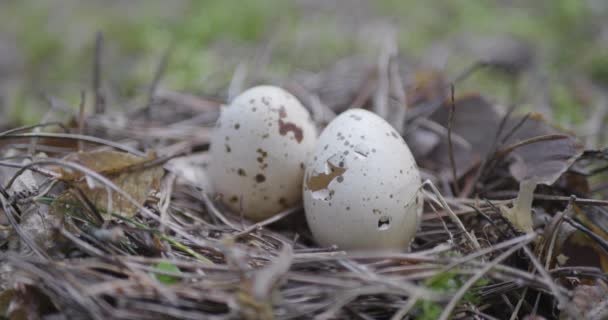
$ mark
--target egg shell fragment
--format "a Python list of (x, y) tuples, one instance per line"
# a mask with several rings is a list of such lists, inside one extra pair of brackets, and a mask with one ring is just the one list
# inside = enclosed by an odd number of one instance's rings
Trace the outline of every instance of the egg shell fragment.
[(387, 249), (406, 250), (410, 242), (414, 237), (422, 207), (422, 200), (418, 192), (421, 182), (418, 168), (410, 151), (402, 137), (384, 120), (375, 114), (362, 109), (351, 109), (336, 117), (325, 129), (319, 138), (312, 157), (308, 160), (303, 187), (303, 196), (307, 222), (316, 241), (323, 246), (337, 245), (341, 249)]
[(301, 201), (301, 188), (306, 160), (312, 152), (316, 141), (317, 133), (309, 113), (293, 95), (283, 89), (272, 86), (259, 86), (247, 90), (238, 96), (227, 106), (222, 107), (221, 113), (211, 139), (209, 173), (214, 191), (231, 210), (255, 221), (263, 220)]

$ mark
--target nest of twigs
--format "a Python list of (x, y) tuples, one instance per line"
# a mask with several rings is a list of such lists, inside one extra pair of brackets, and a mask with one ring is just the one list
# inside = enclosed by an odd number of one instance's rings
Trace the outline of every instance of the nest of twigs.
[[(341, 319), (512, 319), (527, 317), (597, 319), (608, 317), (606, 294), (606, 212), (602, 189), (592, 189), (590, 179), (601, 174), (608, 154), (600, 150), (584, 150), (577, 139), (550, 126), (538, 116), (513, 112), (516, 106), (499, 107), (480, 95), (455, 95), (453, 89), (470, 74), (486, 67), (513, 74), (524, 72), (521, 65), (507, 61), (484, 61), (452, 78), (435, 71), (417, 70), (389, 50), (377, 61), (346, 60), (322, 73), (298, 75), (284, 81), (271, 80), (299, 97), (321, 127), (346, 108), (357, 107), (371, 109), (388, 120), (405, 137), (428, 183), (421, 188), (426, 200), (419, 231), (410, 249), (391, 253), (351, 252), (317, 246), (306, 227), (302, 207), (291, 208), (265, 221), (253, 223), (225, 209), (207, 189), (205, 170), (210, 131), (226, 98), (214, 99), (161, 89), (156, 77), (145, 106), (110, 111), (98, 90), (93, 90), (94, 111), (75, 113), (72, 121), (57, 123), (50, 120), (35, 126), (16, 128), (0, 133), (0, 200), (2, 204), (0, 313), (12, 319), (39, 318), (52, 319), (287, 319), (298, 318)], [(519, 186), (531, 181), (534, 188), (531, 216), (533, 225), (528, 230), (504, 213), (525, 204)], [(255, 74), (246, 81), (234, 81), (227, 92), (240, 92), (247, 85), (270, 80)], [(52, 108), (47, 119), (52, 119), (60, 108)]]

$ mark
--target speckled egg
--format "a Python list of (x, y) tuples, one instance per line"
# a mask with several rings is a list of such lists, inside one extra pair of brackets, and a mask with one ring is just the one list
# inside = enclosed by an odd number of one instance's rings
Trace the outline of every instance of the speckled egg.
[(303, 187), (303, 196), (307, 222), (316, 241), (323, 246), (337, 245), (341, 249), (381, 249), (406, 250), (414, 237), (422, 207), (422, 201), (418, 191), (421, 184), (419, 172), (414, 159), (406, 143), (390, 124), (375, 114), (362, 109), (351, 109), (336, 117), (324, 130), (319, 138), (312, 157), (308, 159)]
[(306, 160), (312, 152), (317, 138), (317, 131), (309, 113), (293, 95), (280, 88), (272, 86), (259, 86), (249, 89), (238, 96), (228, 105), (222, 107), (221, 113), (211, 139), (209, 173), (214, 191), (231, 210), (255, 221), (263, 220), (301, 201), (301, 188)]

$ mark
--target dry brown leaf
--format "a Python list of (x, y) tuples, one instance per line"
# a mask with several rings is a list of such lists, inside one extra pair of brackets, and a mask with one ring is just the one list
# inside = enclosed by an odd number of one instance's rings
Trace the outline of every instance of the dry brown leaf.
[[(150, 154), (146, 157), (139, 157), (126, 153), (114, 151), (91, 151), (71, 154), (64, 160), (78, 163), (104, 176), (129, 195), (139, 204), (143, 204), (152, 189), (158, 190), (163, 173), (162, 167), (158, 166), (146, 167), (145, 165), (156, 158), (155, 154)], [(111, 197), (108, 197), (108, 188), (99, 182), (88, 178), (81, 172), (75, 172), (70, 170), (60, 169), (61, 179), (70, 182), (76, 188), (82, 190), (84, 194), (97, 209), (105, 221), (111, 218), (109, 211), (110, 207), (112, 212), (128, 218), (134, 216), (137, 211), (137, 206), (129, 201), (124, 197), (115, 192), (111, 192)], [(73, 203), (79, 203), (73, 194), (66, 191), (59, 198), (59, 204), (65, 210), (73, 209)]]
[[(602, 269), (604, 272), (608, 272), (608, 253), (605, 248), (597, 241), (582, 232), (578, 230), (570, 235), (562, 244), (559, 252), (570, 258), (565, 265), (570, 266), (580, 265), (593, 266)], [(573, 204), (573, 206), (577, 222), (594, 234), (608, 242), (608, 211), (605, 207)]]
[[(510, 171), (514, 178), (520, 181), (530, 180), (538, 184), (544, 184), (551, 185), (579, 158), (583, 151), (583, 145), (575, 138), (551, 126), (539, 115), (533, 114), (520, 125), (523, 117), (517, 116), (507, 120), (498, 142), (499, 144), (508, 132), (514, 132), (501, 146), (505, 148), (520, 142), (542, 136), (561, 134), (563, 138), (542, 140), (516, 147), (507, 155), (511, 161)], [(471, 146), (471, 150), (455, 148), (454, 153), (457, 174), (460, 177), (485, 157), (487, 153), (492, 151), (494, 140), (503, 117), (494, 105), (482, 96), (475, 94), (466, 94), (455, 99), (455, 112), (453, 118), (452, 128), (453, 134), (467, 141)], [(449, 160), (447, 138), (444, 137), (441, 142), (428, 157), (432, 161), (438, 161), (438, 167), (447, 172), (451, 170)], [(446, 101), (442, 107), (432, 115), (431, 119), (445, 128), (448, 127), (450, 101)]]
[(511, 154), (513, 161), (510, 167), (511, 174), (519, 181), (532, 181), (538, 184), (544, 184), (551, 185), (582, 155), (584, 148), (582, 144), (572, 136), (568, 135), (561, 131), (548, 125), (544, 119), (539, 114), (534, 114), (520, 127), (506, 143), (508, 145), (532, 138), (560, 134), (564, 135), (560, 138), (540, 141), (522, 146), (515, 149)]
[[(453, 116), (452, 131), (453, 135), (452, 139), (455, 140), (455, 136), (464, 139), (470, 146), (470, 148), (460, 148), (458, 143), (454, 143), (454, 158), (458, 177), (460, 177), (482, 160), (485, 155), (490, 152), (493, 145), (493, 141), (500, 123), (502, 117), (495, 106), (482, 96), (478, 94), (465, 94), (455, 99), (455, 111)], [(436, 162), (435, 166), (440, 169), (441, 174), (451, 178), (451, 167), (449, 159), (449, 151), (447, 135), (441, 137), (441, 140), (437, 147), (430, 153), (427, 160), (432, 162)], [(446, 128), (448, 127), (450, 101), (446, 101), (443, 106), (431, 116), (431, 120)]]

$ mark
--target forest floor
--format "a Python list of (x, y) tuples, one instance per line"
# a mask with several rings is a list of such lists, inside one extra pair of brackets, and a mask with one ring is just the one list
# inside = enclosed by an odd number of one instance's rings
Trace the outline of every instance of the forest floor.
[[(602, 319), (608, 318), (608, 182), (608, 129), (608, 6), (602, 1), (433, 1), (421, 6), (417, 1), (224, 1), (31, 1), (4, 1), (0, 8), (0, 315), (10, 318), (175, 319), (284, 319), (317, 317), (321, 319)], [(305, 223), (302, 205), (293, 207), (257, 224), (227, 209), (209, 188), (208, 171), (210, 139), (222, 106), (249, 87), (264, 83), (281, 86), (296, 96), (309, 111), (320, 132), (340, 112), (356, 107), (371, 110), (387, 120), (400, 133), (413, 153), (425, 182), (420, 189), (425, 201), (419, 229), (410, 249), (399, 252), (351, 252), (317, 245)]]

